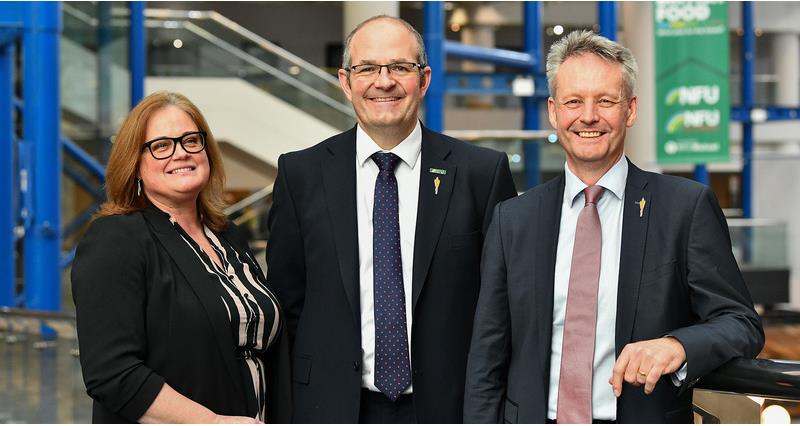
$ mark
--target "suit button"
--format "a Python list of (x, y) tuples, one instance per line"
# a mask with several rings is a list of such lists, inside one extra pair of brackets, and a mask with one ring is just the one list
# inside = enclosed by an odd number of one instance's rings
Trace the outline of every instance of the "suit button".
[(353, 364), (353, 370), (357, 372), (360, 371), (361, 363), (358, 361), (354, 361)]

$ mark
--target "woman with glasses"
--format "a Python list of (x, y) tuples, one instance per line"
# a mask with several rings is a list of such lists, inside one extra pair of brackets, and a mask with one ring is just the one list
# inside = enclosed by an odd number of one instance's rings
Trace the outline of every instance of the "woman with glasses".
[(289, 423), (288, 342), (278, 304), (248, 246), (223, 213), (224, 173), (219, 149), (201, 112), (185, 97), (176, 93), (159, 92), (146, 97), (129, 114), (115, 138), (107, 168), (106, 187), (107, 199), (77, 249), (72, 271), (73, 296), (75, 300), (81, 365), (88, 394), (94, 399), (93, 421), (100, 423), (134, 422), (151, 423)]

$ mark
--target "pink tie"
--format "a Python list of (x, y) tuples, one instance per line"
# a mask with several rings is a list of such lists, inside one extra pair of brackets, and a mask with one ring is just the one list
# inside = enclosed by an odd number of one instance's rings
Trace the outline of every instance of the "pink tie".
[(601, 247), (601, 225), (596, 205), (604, 190), (601, 186), (593, 185), (584, 189), (585, 205), (578, 218), (574, 243), (565, 318), (562, 347), (557, 409), (557, 423), (592, 423), (592, 385), (597, 309), (597, 299), (600, 271)]

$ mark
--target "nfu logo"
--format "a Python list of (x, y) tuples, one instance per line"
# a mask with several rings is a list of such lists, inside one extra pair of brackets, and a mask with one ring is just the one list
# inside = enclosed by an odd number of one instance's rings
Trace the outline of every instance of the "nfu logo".
[(714, 105), (718, 103), (720, 99), (720, 87), (717, 85), (696, 85), (692, 86), (680, 86), (669, 91), (665, 99), (666, 105), (670, 106), (675, 104), (682, 105), (698, 105), (702, 103), (708, 105)]
[(681, 111), (673, 115), (668, 121), (666, 127), (667, 134), (672, 134), (687, 130), (700, 131), (706, 131), (715, 130), (719, 128), (721, 121), (721, 114), (719, 110), (711, 109), (700, 109), (702, 110)]
[(672, 26), (680, 22), (685, 24), (691, 22), (704, 21), (711, 16), (711, 9), (708, 2), (657, 2), (655, 15), (658, 22), (662, 22), (666, 21)]

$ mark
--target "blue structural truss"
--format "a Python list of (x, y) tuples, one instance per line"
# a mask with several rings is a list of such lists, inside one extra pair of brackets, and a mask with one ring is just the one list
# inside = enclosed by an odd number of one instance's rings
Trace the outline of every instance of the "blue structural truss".
[[(535, 130), (539, 128), (539, 102), (547, 98), (546, 83), (541, 60), (544, 56), (541, 45), (541, 1), (523, 1), (524, 27), (524, 52), (473, 46), (445, 40), (444, 5), (439, 1), (430, 1), (423, 4), (424, 32), (433, 78), (425, 100), (425, 113), (426, 125), (440, 132), (444, 127), (443, 113), (445, 94), (484, 94), (511, 95), (510, 82), (518, 75), (528, 75), (534, 79), (535, 85), (534, 95), (522, 98), (524, 117), (523, 130)], [(753, 2), (741, 2), (743, 35), (741, 51), (742, 73), (742, 105), (732, 107), (731, 119), (742, 122), (742, 208), (744, 218), (752, 218), (752, 190), (753, 121), (750, 116), (754, 108), (754, 80), (755, 38)], [(445, 73), (444, 69), (447, 57), (494, 63), (518, 69), (520, 74)], [(599, 33), (612, 40), (617, 40), (617, 1), (598, 1), (598, 19)], [(524, 146), (526, 179), (526, 187), (532, 187), (539, 183), (539, 142), (527, 141)], [(800, 108), (764, 107), (765, 120), (783, 120), (800, 118)], [(705, 184), (709, 184), (709, 173), (705, 164), (696, 164), (694, 174), (695, 179)]]
[[(441, 131), (444, 127), (443, 113), (446, 88), (460, 86), (466, 82), (470, 92), (480, 92), (479, 85), (474, 83), (485, 76), (457, 74), (446, 75), (444, 69), (447, 57), (497, 64), (519, 69), (518, 75), (531, 76), (538, 87), (544, 80), (541, 69), (541, 45), (540, 32), (541, 2), (523, 2), (525, 25), (524, 33), (525, 41), (525, 52), (519, 52), (510, 50), (480, 47), (444, 40), (444, 4), (438, 0), (423, 3), (424, 23), (424, 37), (432, 71), (431, 85), (425, 98), (425, 113), (426, 125), (434, 130)], [(523, 98), (523, 128), (527, 130), (535, 130), (539, 128), (539, 101), (547, 97), (546, 92), (538, 88), (533, 95)], [(529, 188), (539, 183), (539, 147), (537, 142), (528, 141), (524, 144), (526, 179), (526, 184)], [(509, 88), (507, 83), (498, 82), (494, 88), (498, 91)]]
[[(96, 203), (67, 225), (66, 230), (76, 229), (89, 218), (102, 198), (102, 191), (70, 167), (64, 167), (62, 157), (65, 152), (91, 176), (102, 182), (105, 176), (103, 167), (74, 143), (60, 135), (60, 44), (63, 26), (62, 2), (41, 1), (37, 2), (7, 2), (0, 4), (0, 306), (19, 306), (40, 310), (59, 311), (61, 307), (61, 271), (73, 258), (74, 250), (62, 256), (61, 193), (61, 176), (65, 174), (95, 197)], [(144, 2), (130, 2), (131, 31), (130, 36), (131, 102), (134, 106), (143, 97), (146, 56), (145, 45)], [(14, 87), (15, 80), (23, 82), (19, 100)], [(17, 270), (18, 254), (22, 254), (23, 266), (22, 271)], [(19, 276), (24, 278), (21, 295), (18, 290)]]
[[(59, 46), (62, 23), (61, 2), (7, 2), (0, 9), (0, 26), (3, 36), (0, 82), (0, 116), (0, 130), (3, 135), (3, 160), (10, 168), (3, 167), (1, 180), (2, 192), (2, 234), (4, 254), (0, 274), (0, 304), (7, 306), (21, 304), (16, 292), (17, 277), (16, 260), (17, 229), (23, 229), (23, 246), (25, 251), (23, 271), (25, 279), (23, 304), (31, 308), (45, 310), (60, 310), (60, 271), (58, 267), (60, 254), (60, 185), (61, 167), (59, 83)], [(17, 55), (21, 55), (22, 103), (17, 102), (13, 91), (14, 63)], [(22, 139), (18, 140), (15, 128), (16, 111), (22, 124)], [(17, 53), (16, 45), (22, 46)]]

